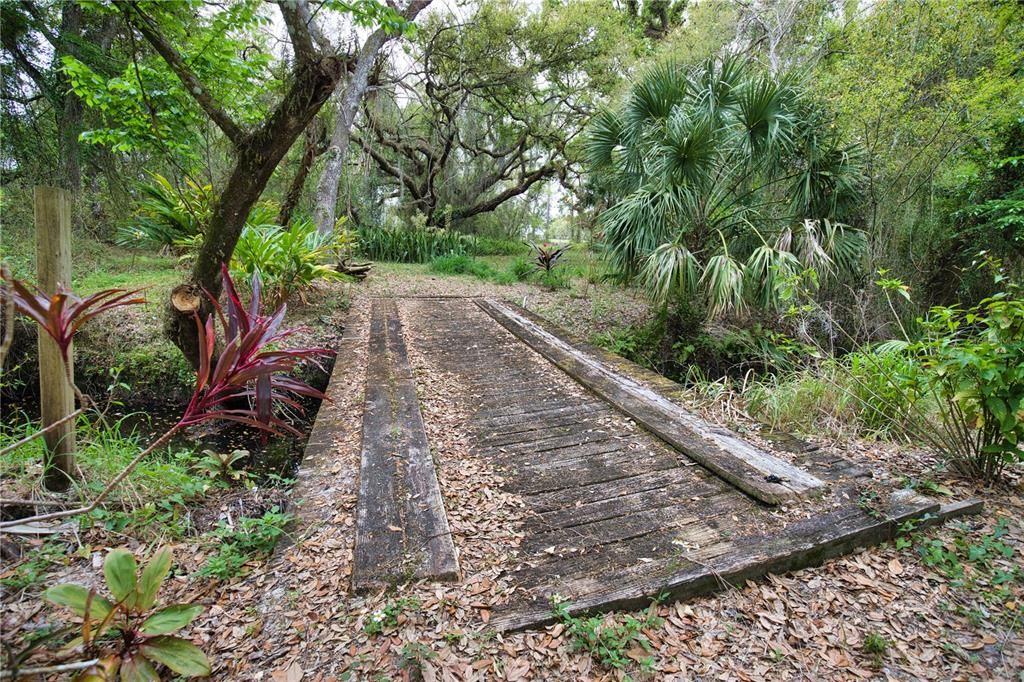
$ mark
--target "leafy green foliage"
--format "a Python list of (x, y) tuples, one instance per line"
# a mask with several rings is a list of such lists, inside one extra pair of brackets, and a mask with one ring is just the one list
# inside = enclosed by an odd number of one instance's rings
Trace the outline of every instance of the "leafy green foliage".
[(527, 250), (527, 245), (519, 241), (503, 239), (498, 239), (491, 237), (475, 237), (473, 243), (473, 253), (478, 256), (495, 255), (523, 256)]
[[(991, 291), (965, 296), (960, 268), (967, 266), (979, 249), (990, 248), (1007, 258), (1020, 248), (1005, 240), (1011, 231), (972, 228), (989, 222), (988, 215), (971, 216), (991, 199), (999, 199), (1020, 183), (989, 182), (997, 175), (986, 172), (996, 160), (1020, 155), (1020, 137), (1008, 136), (1010, 122), (1020, 118), (1022, 82), (1019, 58), (1024, 32), (1024, 8), (1018, 3), (978, 3), (967, 0), (934, 0), (924, 3), (881, 0), (863, 14), (851, 12), (841, 25), (834, 25), (826, 37), (834, 51), (814, 70), (814, 84), (837, 110), (836, 125), (848, 135), (859, 135), (876, 190), (868, 193), (862, 209), (874, 254), (885, 254), (885, 264), (914, 287), (922, 304), (948, 304), (959, 297), (974, 302)], [(996, 222), (1007, 215), (998, 210), (990, 216)]]
[(1015, 287), (1006, 290), (966, 310), (955, 307), (935, 307), (920, 321), (926, 335), (922, 340), (908, 345), (908, 350), (923, 367), (916, 382), (906, 388), (909, 392), (934, 401), (945, 443), (953, 466), (965, 474), (989, 481), (997, 479), (1007, 464), (1024, 461), (1024, 309), (1024, 301)]
[(246, 450), (236, 450), (226, 453), (220, 453), (207, 449), (202, 452), (203, 457), (196, 463), (196, 467), (209, 477), (223, 481), (238, 481), (247, 479), (247, 472), (243, 469), (237, 468), (238, 463), (249, 457), (250, 453)]
[(892, 644), (892, 642), (876, 631), (869, 631), (865, 636), (863, 643), (863, 650), (874, 658), (876, 665), (881, 663), (882, 658)]
[(232, 256), (231, 269), (236, 276), (258, 274), (265, 286), (269, 305), (276, 306), (283, 304), (296, 292), (304, 298), (306, 290), (319, 280), (347, 280), (347, 276), (337, 271), (335, 265), (324, 262), (337, 256), (339, 250), (351, 247), (352, 233), (339, 228), (328, 234), (319, 233), (313, 221), (296, 221), (288, 228), (272, 225), (248, 224), (243, 231)]
[(420, 602), (414, 597), (402, 597), (385, 605), (381, 608), (371, 612), (364, 626), (364, 630), (367, 634), (374, 635), (381, 634), (386, 630), (397, 626), (404, 615), (405, 611), (419, 608)]
[[(643, 633), (645, 629), (659, 626), (662, 622), (651, 609), (642, 619), (629, 615), (623, 617), (622, 622), (603, 616), (577, 617), (570, 614), (567, 603), (556, 596), (551, 601), (556, 616), (566, 627), (566, 633), (572, 644), (573, 649), (585, 651), (603, 666), (614, 669), (622, 669), (632, 666), (635, 661), (629, 654), (631, 649), (638, 647), (649, 653), (653, 651), (650, 642)], [(651, 670), (655, 658), (651, 655), (637, 661), (642, 670)]]
[(13, 591), (19, 591), (39, 585), (45, 576), (53, 567), (62, 565), (67, 561), (66, 556), (67, 546), (61, 541), (48, 541), (37, 547), (29, 549), (18, 563), (10, 566), (4, 578), (0, 579), (0, 583), (6, 588)]
[(140, 184), (143, 199), (139, 206), (139, 216), (119, 229), (116, 238), (118, 244), (124, 246), (141, 246), (161, 248), (190, 245), (194, 239), (203, 235), (209, 220), (213, 193), (211, 184), (201, 185), (186, 177), (181, 187), (177, 187), (165, 177), (157, 173), (152, 173), (153, 182)]
[(855, 268), (865, 243), (859, 233), (838, 221), (851, 217), (863, 181), (858, 149), (836, 135), (823, 108), (811, 99), (794, 76), (769, 76), (751, 62), (727, 56), (686, 69), (670, 61), (651, 68), (637, 81), (619, 110), (602, 112), (593, 119), (586, 145), (592, 180), (612, 205), (599, 216), (611, 260), (624, 274), (639, 274), (657, 302), (663, 305), (673, 296), (704, 299), (712, 316), (741, 311), (748, 302), (767, 309), (778, 306), (777, 290), (783, 278), (803, 266), (829, 275)]
[(516, 281), (526, 281), (536, 270), (532, 262), (523, 257), (518, 257), (510, 264), (509, 272)]
[(172, 551), (166, 547), (156, 552), (140, 572), (134, 556), (125, 549), (114, 549), (108, 554), (103, 567), (103, 573), (111, 599), (99, 595), (96, 590), (73, 584), (60, 584), (46, 590), (43, 597), (51, 603), (68, 609), (81, 619), (81, 636), (72, 642), (71, 647), (80, 647), (86, 658), (100, 658), (96, 665), (79, 674), (79, 680), (161, 680), (158, 668), (164, 666), (176, 675), (191, 677), (210, 675), (211, 670), (206, 655), (188, 640), (171, 635), (191, 623), (204, 609), (199, 605), (177, 604), (156, 608), (158, 593), (171, 569)]
[(484, 261), (465, 255), (438, 256), (430, 262), (429, 270), (438, 274), (453, 275), (470, 275), (482, 280), (490, 281), (500, 284), (510, 284), (516, 281), (512, 273), (501, 271)]
[(240, 575), (245, 565), (251, 561), (260, 559), (270, 554), (280, 536), (284, 534), (286, 526), (292, 518), (291, 514), (282, 513), (279, 508), (275, 506), (260, 517), (243, 517), (237, 520), (234, 526), (222, 520), (216, 529), (208, 535), (213, 551), (197, 574), (201, 577), (209, 577), (221, 580), (228, 580)]
[(924, 564), (941, 572), (958, 586), (981, 586), (999, 587), (1023, 578), (1018, 569), (1005, 570), (998, 567), (997, 562), (1012, 559), (1016, 553), (1013, 546), (1004, 541), (1009, 531), (1008, 520), (999, 517), (991, 533), (973, 539), (963, 532), (957, 534), (950, 544), (936, 538), (917, 537), (920, 541), (918, 552)]
[(360, 227), (358, 234), (358, 249), (365, 257), (377, 260), (408, 263), (425, 263), (442, 256), (470, 255), (474, 250), (472, 237), (446, 230), (374, 228)]

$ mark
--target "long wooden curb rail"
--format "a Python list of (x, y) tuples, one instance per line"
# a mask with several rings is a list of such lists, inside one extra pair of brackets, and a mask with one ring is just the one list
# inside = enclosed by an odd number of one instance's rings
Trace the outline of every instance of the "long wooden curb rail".
[(416, 390), (395, 301), (378, 299), (373, 302), (369, 343), (369, 363), (367, 370), (352, 585), (354, 591), (359, 592), (396, 584), (410, 578), (428, 578), (438, 580), (457, 580), (459, 571), (455, 550), (418, 402)]

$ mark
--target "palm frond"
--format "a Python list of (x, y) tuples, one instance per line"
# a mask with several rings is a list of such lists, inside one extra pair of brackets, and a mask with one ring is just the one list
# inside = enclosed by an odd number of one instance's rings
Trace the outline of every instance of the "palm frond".
[(731, 256), (727, 251), (711, 257), (708, 261), (701, 279), (700, 284), (706, 292), (710, 315), (714, 317), (729, 313), (740, 313), (745, 309), (744, 292), (744, 274), (742, 265)]
[(618, 114), (610, 110), (603, 110), (594, 116), (589, 125), (587, 138), (584, 147), (586, 158), (591, 167), (600, 171), (612, 167), (616, 150), (622, 147), (623, 124)]
[(668, 61), (655, 66), (643, 74), (633, 90), (625, 108), (624, 119), (628, 129), (637, 134), (645, 126), (653, 121), (667, 119), (676, 105), (683, 101), (687, 94), (688, 82), (685, 72), (676, 62)]
[(699, 265), (694, 255), (682, 245), (678, 243), (665, 243), (653, 251), (646, 259), (643, 274), (643, 280), (652, 299), (659, 304), (664, 304), (674, 292), (687, 296), (691, 295), (696, 291), (699, 279)]
[(759, 155), (786, 150), (792, 147), (794, 119), (791, 109), (795, 95), (794, 91), (766, 74), (744, 85), (738, 98), (738, 120), (743, 132), (745, 145), (753, 155)]
[(745, 265), (744, 278), (749, 297), (759, 306), (766, 309), (778, 308), (780, 301), (779, 293), (784, 280), (800, 271), (800, 262), (792, 253), (763, 243), (752, 252)]

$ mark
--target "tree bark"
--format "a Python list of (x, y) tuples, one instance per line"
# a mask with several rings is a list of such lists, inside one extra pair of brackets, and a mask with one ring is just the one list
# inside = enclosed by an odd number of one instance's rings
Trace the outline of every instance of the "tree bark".
[(336, 208), (339, 185), (350, 139), (351, 128), (357, 111), (368, 85), (370, 73), (380, 51), (389, 38), (383, 29), (378, 29), (368, 37), (361, 49), (353, 72), (339, 102), (334, 129), (332, 133), (330, 145), (326, 153), (326, 163), (319, 182), (315, 214), (318, 232), (328, 234), (333, 231), (336, 220)]
[(302, 155), (298, 167), (280, 208), (277, 220), (277, 225), (286, 226), (290, 223), (295, 209), (298, 205), (310, 171), (317, 157), (326, 151), (326, 131), (320, 119), (315, 118), (305, 132)]
[[(84, 108), (80, 99), (71, 89), (64, 72), (58, 68), (57, 75), (58, 91), (63, 98), (63, 107), (53, 107), (59, 132), (59, 156), (61, 167), (61, 184), (75, 194), (79, 193), (81, 186), (81, 169), (79, 153), (79, 138), (82, 128)], [(61, 58), (66, 55), (77, 56), (76, 41), (82, 36), (82, 7), (76, 2), (64, 2), (62, 9), (62, 16), (60, 38), (60, 46), (55, 55), (55, 61), (59, 68)]]

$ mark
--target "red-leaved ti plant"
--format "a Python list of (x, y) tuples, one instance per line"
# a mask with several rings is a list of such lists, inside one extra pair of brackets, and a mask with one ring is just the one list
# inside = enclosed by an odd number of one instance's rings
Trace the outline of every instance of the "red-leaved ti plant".
[[(298, 435), (299, 431), (274, 413), (274, 402), (281, 403), (302, 411), (297, 396), (325, 399), (324, 394), (311, 386), (282, 374), (292, 370), (301, 361), (335, 353), (327, 348), (295, 348), (279, 347), (296, 329), (281, 330), (285, 309), (284, 304), (269, 316), (260, 313), (260, 282), (258, 274), (252, 277), (252, 299), (247, 307), (243, 305), (227, 268), (223, 267), (224, 288), (227, 298), (226, 311), (210, 296), (215, 313), (203, 321), (196, 315), (196, 326), (202, 351), (195, 389), (184, 413), (174, 425), (137, 455), (85, 506), (8, 521), (0, 521), (0, 529), (11, 525), (54, 521), (94, 511), (144, 458), (165, 445), (183, 428), (221, 419), (237, 422), (275, 435), (285, 431)], [(31, 293), (22, 282), (9, 278), (16, 309), (34, 319), (65, 350), (65, 362), (74, 335), (83, 324), (98, 314), (119, 306), (141, 302), (130, 298), (136, 292), (104, 291), (83, 300), (65, 290), (49, 298)], [(220, 320), (224, 338), (220, 351), (216, 352), (215, 319)]]
[[(248, 307), (244, 306), (226, 267), (221, 266), (226, 302), (223, 308), (211, 297), (217, 316), (210, 316), (204, 323), (196, 316), (201, 352), (195, 391), (179, 426), (190, 426), (206, 421), (220, 419), (233, 421), (274, 433), (285, 431), (300, 435), (296, 429), (273, 413), (273, 403), (287, 404), (301, 411), (302, 407), (295, 398), (302, 395), (324, 400), (324, 393), (287, 375), (300, 361), (329, 355), (335, 352), (324, 348), (295, 348), (279, 347), (295, 330), (280, 330), (286, 309), (285, 303), (269, 316), (261, 314), (261, 281), (255, 273), (252, 280), (252, 296)], [(225, 342), (216, 355), (215, 317), (220, 320)], [(227, 407), (240, 398), (250, 401), (251, 407)]]
[(106, 289), (95, 293), (85, 298), (81, 298), (61, 284), (51, 296), (12, 277), (8, 282), (15, 309), (37, 323), (59, 346), (65, 364), (69, 361), (69, 350), (74, 336), (85, 323), (99, 315), (118, 307), (146, 303), (145, 298), (135, 296), (142, 290)]

